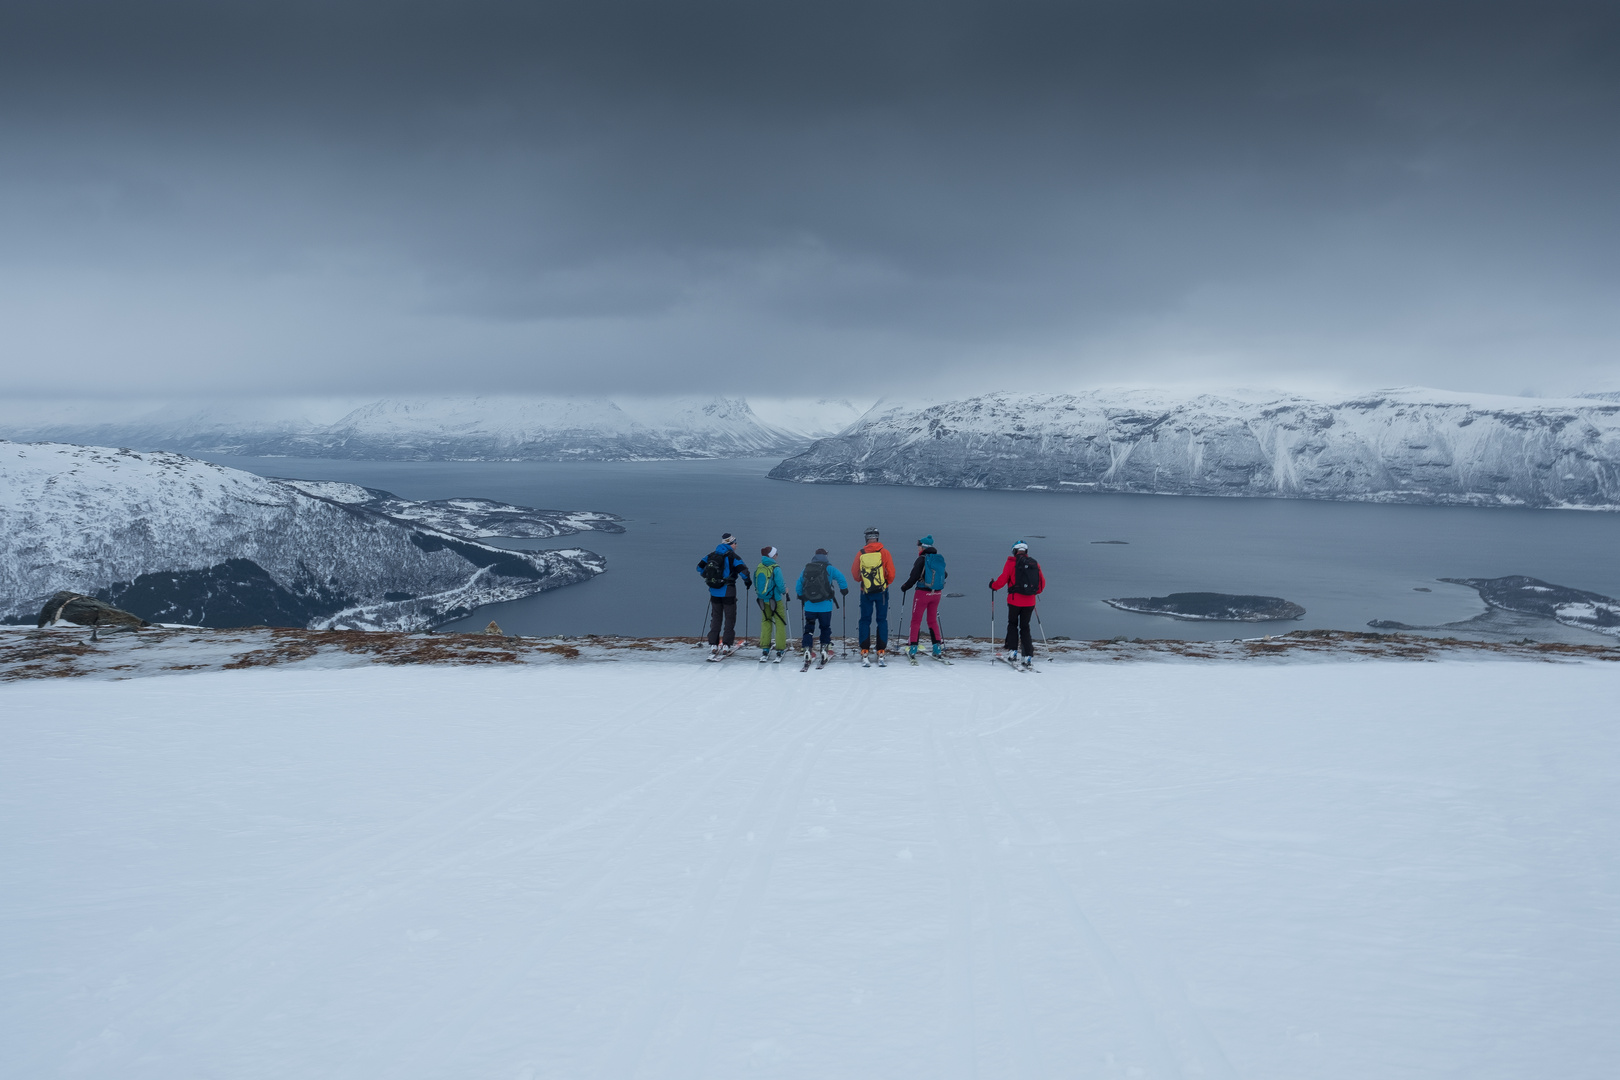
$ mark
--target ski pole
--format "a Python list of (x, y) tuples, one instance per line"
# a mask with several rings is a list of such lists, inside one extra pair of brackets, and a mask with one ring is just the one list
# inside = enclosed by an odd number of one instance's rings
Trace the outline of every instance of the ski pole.
[(990, 593), (990, 621), (989, 636), (986, 638), (990, 648), (990, 658), (993, 664), (996, 658), (994, 645), (995, 625), (994, 605), (995, 599), (995, 593), (993, 588)]
[(1038, 627), (1040, 628), (1042, 638), (1043, 648), (1047, 653), (1049, 658), (1049, 644), (1044, 633), (1044, 627), (1041, 623), (1038, 608), (1034, 612)]
[(704, 608), (704, 616), (700, 628), (700, 632), (699, 636), (700, 640), (706, 637), (710, 623), (711, 616), (713, 608), (712, 599), (706, 598)]
[[(745, 624), (744, 641), (750, 638), (751, 613), (745, 603), (744, 608)], [(745, 584), (745, 596), (751, 592), (751, 582)]]

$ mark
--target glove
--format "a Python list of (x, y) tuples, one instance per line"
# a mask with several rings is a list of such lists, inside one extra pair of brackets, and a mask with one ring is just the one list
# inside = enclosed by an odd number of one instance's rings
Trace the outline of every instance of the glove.
[(841, 595), (847, 596), (850, 591), (846, 588), (840, 589)]
[(901, 590), (903, 594), (907, 592), (912, 586), (911, 585), (903, 584)]
[(996, 583), (993, 579), (989, 584), (989, 588), (993, 591), (996, 587)]

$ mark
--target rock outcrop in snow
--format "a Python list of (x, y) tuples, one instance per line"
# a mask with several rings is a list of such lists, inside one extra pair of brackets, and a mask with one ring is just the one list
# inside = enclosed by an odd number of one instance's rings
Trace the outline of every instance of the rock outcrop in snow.
[(605, 559), (587, 550), (510, 551), (481, 544), (423, 522), (443, 518), (433, 504), (415, 520), (361, 503), (312, 495), (295, 485), (164, 452), (147, 453), (72, 445), (0, 443), (0, 621), (33, 621), (45, 599), (62, 590), (93, 595), (155, 621), (221, 626), (264, 624), (318, 628), (421, 629), (460, 617), (476, 607), (584, 580), (605, 570)]
[(1553, 400), (1468, 396), (1408, 388), (1328, 403), (1297, 396), (1258, 399), (1212, 396), (1179, 397), (1151, 391), (1100, 391), (1074, 395), (994, 394), (924, 407), (876, 407), (839, 436), (824, 439), (771, 471), (771, 477), (809, 483), (861, 483), (999, 489), (1315, 498), (1362, 501), (1620, 509), (1620, 404), (1596, 399)]
[(518, 396), (375, 401), (350, 411), (331, 424), (303, 420), (230, 418), (207, 411), (179, 412), (168, 406), (114, 422), (91, 422), (82, 406), (74, 407), (55, 420), (37, 418), (0, 424), (0, 434), (8, 438), (123, 446), (191, 453), (399, 460), (621, 460), (781, 456), (801, 451), (816, 437), (843, 429), (856, 410), (846, 402), (772, 403), (787, 426), (762, 421), (745, 400), (730, 398), (607, 399)]

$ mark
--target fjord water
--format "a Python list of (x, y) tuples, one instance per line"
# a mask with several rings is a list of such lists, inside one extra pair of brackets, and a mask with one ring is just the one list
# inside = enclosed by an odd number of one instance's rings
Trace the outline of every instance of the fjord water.
[[(216, 457), (218, 463), (264, 475), (350, 481), (416, 499), (482, 497), (537, 507), (610, 511), (625, 518), (623, 535), (588, 533), (542, 541), (491, 541), (513, 547), (585, 547), (608, 557), (608, 571), (590, 582), (479, 610), (445, 629), (479, 630), (493, 617), (509, 634), (695, 635), (702, 629), (707, 596), (695, 566), (725, 530), (735, 533), (751, 568), (764, 544), (774, 544), (792, 575), (822, 546), (847, 573), (867, 524), (879, 527), (903, 576), (910, 568), (917, 537), (932, 533), (949, 564), (951, 597), (941, 606), (947, 635), (985, 635), (989, 622), (988, 581), (998, 573), (1014, 539), (1026, 538), (1049, 579), (1039, 608), (1047, 635), (1081, 638), (1141, 637), (1234, 638), (1308, 628), (1363, 630), (1373, 618), (1427, 625), (1466, 619), (1485, 610), (1474, 591), (1435, 579), (1523, 574), (1611, 596), (1620, 595), (1620, 513), (1379, 505), (1314, 501), (804, 485), (766, 478), (777, 459), (634, 462), (418, 462)], [(1103, 598), (1158, 595), (1182, 590), (1281, 596), (1306, 608), (1304, 619), (1278, 623), (1198, 623), (1117, 611)], [(1533, 632), (1544, 639), (1602, 643), (1600, 635), (1547, 623)], [(903, 638), (899, 591), (892, 590), (891, 636)]]

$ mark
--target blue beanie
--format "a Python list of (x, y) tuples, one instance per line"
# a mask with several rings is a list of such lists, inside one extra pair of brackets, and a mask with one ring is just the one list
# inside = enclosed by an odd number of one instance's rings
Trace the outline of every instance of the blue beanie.
[(917, 541), (919, 546), (934, 546), (934, 540), (931, 534), (924, 536)]

